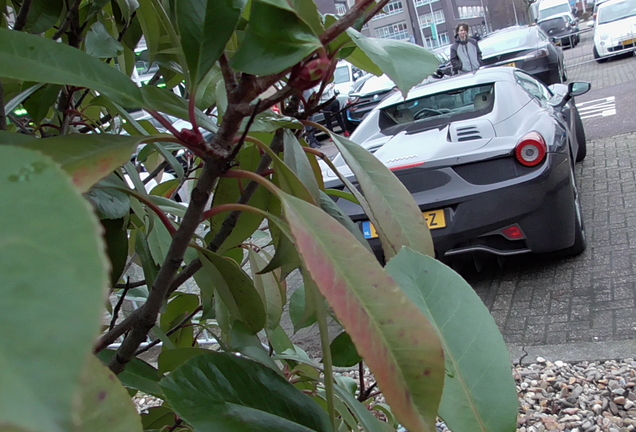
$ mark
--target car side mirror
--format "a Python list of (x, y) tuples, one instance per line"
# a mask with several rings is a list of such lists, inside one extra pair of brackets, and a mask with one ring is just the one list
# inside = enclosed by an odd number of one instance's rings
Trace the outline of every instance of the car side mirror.
[(574, 97), (582, 95), (590, 91), (591, 87), (591, 83), (587, 82), (571, 82), (568, 86), (568, 93), (570, 97)]
[(554, 44), (556, 44), (557, 40), (555, 37), (550, 37), (550, 41)]
[(335, 89), (334, 88), (334, 93), (335, 95), (339, 95), (340, 94), (339, 90)]

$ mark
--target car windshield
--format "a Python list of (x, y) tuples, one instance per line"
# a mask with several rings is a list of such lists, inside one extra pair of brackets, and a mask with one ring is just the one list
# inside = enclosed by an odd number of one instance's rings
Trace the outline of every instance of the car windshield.
[(599, 8), (597, 19), (599, 24), (603, 24), (615, 21), (636, 15), (636, 0), (628, 0), (623, 2), (604, 5), (603, 7)]
[(334, 80), (336, 84), (346, 83), (347, 82), (351, 81), (349, 74), (349, 68), (346, 66), (340, 66), (335, 69), (334, 76)]
[(448, 122), (460, 119), (465, 119), (484, 114), (492, 109), (494, 102), (494, 84), (483, 85), (454, 89), (446, 92), (423, 96), (405, 101), (382, 109), (381, 129), (397, 125), (412, 123), (422, 123), (434, 120), (444, 120)]
[(539, 10), (539, 20), (549, 17), (553, 15), (561, 14), (566, 13), (570, 13), (571, 11), (570, 6), (566, 3), (565, 3)]
[(543, 21), (538, 23), (541, 28), (542, 29), (546, 32), (549, 32), (550, 29), (555, 29), (562, 30), (565, 26), (565, 21), (563, 17), (557, 17), (559, 18), (554, 18)]
[(532, 37), (530, 32), (527, 28), (522, 30), (507, 32), (503, 32), (487, 37), (479, 42), (479, 46), (482, 52), (482, 56), (486, 58), (500, 53), (518, 50), (529, 45)]

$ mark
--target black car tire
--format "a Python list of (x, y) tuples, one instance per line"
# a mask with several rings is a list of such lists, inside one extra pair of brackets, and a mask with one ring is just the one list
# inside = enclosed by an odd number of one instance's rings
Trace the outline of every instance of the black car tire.
[(584, 127), (579, 113), (575, 110), (574, 115), (575, 131), (577, 139), (578, 150), (575, 161), (578, 162), (582, 161), (586, 156), (587, 151), (586, 144), (586, 137)]
[(571, 168), (571, 180), (573, 184), (574, 194), (575, 218), (574, 222), (575, 236), (574, 242), (571, 246), (560, 251), (558, 251), (558, 255), (564, 257), (570, 257), (579, 255), (587, 248), (587, 240), (580, 201), (573, 168)]
[(562, 72), (562, 77), (561, 75), (562, 81), (560, 82), (564, 83), (567, 82), (568, 79), (566, 67), (565, 63), (563, 63)]
[(608, 59), (604, 58), (600, 58), (596, 48), (595, 46), (593, 50), (593, 55), (596, 62), (599, 63), (603, 63)]

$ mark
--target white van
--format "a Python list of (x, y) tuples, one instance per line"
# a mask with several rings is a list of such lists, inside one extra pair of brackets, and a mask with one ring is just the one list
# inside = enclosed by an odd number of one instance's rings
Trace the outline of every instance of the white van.
[(572, 12), (572, 8), (568, 0), (541, 0), (538, 5), (537, 10), (537, 20), (541, 21), (547, 18), (557, 15), (568, 15), (572, 21), (576, 22), (577, 21)]

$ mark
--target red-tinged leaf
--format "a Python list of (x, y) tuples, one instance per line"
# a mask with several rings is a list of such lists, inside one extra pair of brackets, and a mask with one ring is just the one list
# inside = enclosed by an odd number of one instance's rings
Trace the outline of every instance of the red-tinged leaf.
[(403, 245), (416, 251), (434, 257), (434, 249), (431, 235), (421, 211), (413, 199), (412, 195), (390, 170), (367, 150), (347, 139), (335, 134), (331, 134), (336, 146), (358, 181), (364, 195), (364, 199), (353, 187), (352, 191), (377, 230), (387, 261), (399, 252)]
[[(83, 133), (43, 139), (34, 139), (27, 141), (21, 139), (13, 144), (26, 148), (39, 151), (49, 156), (61, 166), (72, 178), (74, 183), (82, 193), (86, 192), (100, 180), (108, 175), (115, 169), (129, 160), (134, 150), (146, 137), (121, 136), (105, 134), (88, 135)], [(0, 135), (0, 143), (12, 144), (12, 137), (18, 134), (3, 132)]]
[(339, 223), (315, 207), (295, 197), (280, 193), (284, 211), (305, 268), (329, 303), (356, 345), (359, 353), (372, 371), (389, 404), (395, 409), (396, 418), (410, 431), (434, 431), (437, 411), (441, 396), (444, 378), (444, 356), (442, 346), (435, 329), (424, 315), (380, 265), (372, 254), (368, 251)]

